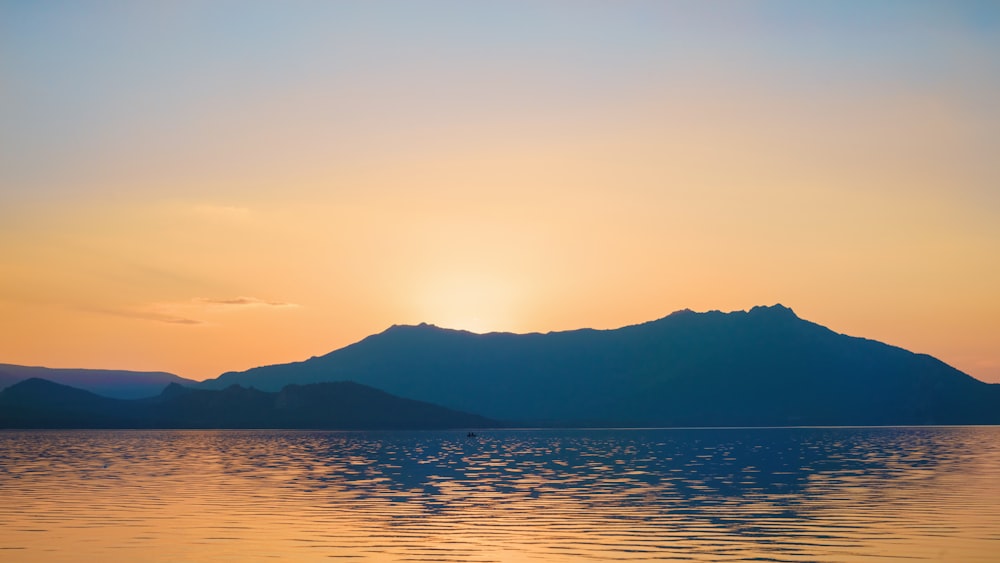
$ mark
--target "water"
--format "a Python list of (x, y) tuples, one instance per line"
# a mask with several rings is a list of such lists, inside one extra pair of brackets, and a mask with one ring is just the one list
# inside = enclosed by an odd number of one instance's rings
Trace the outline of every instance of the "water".
[(0, 562), (345, 561), (935, 561), (1000, 561), (1000, 428), (829, 428), (805, 429), (491, 431), (470, 439), (462, 432), (361, 433), (289, 431), (103, 431), (0, 432)]

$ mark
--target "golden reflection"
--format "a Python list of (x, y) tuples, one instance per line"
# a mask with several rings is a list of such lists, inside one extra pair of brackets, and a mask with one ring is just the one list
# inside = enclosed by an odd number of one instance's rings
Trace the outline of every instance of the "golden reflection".
[(5, 562), (236, 560), (324, 561), (348, 557), (367, 560), (542, 561), (685, 559), (699, 561), (764, 558), (786, 561), (851, 561), (882, 557), (986, 562), (998, 549), (997, 471), (1000, 466), (1000, 434), (996, 428), (826, 429), (499, 432), (486, 438), (464, 439), (449, 433), (173, 432), (3, 432), (0, 441), (8, 461), (0, 474), (5, 501), (0, 510), (0, 544)]

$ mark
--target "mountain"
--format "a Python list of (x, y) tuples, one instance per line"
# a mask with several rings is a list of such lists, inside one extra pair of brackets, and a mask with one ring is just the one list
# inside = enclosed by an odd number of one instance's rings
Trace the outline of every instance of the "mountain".
[(140, 426), (135, 418), (139, 410), (128, 401), (103, 397), (88, 391), (37, 378), (32, 378), (15, 383), (0, 392), (0, 428), (91, 428)]
[(59, 369), (0, 364), (0, 389), (6, 388), (20, 381), (32, 378), (38, 378), (89, 391), (107, 397), (123, 399), (131, 399), (156, 396), (167, 384), (195, 385), (197, 382), (164, 372), (142, 372), (115, 370), (73, 369)]
[(237, 384), (277, 391), (286, 385), (348, 379), (401, 395), (520, 424), (604, 426), (716, 426), (943, 424), (1000, 423), (1000, 386), (983, 383), (934, 358), (870, 340), (843, 335), (799, 318), (791, 309), (777, 305), (729, 313), (680, 311), (658, 320), (613, 330), (585, 329), (544, 334), (474, 333), (439, 328), (431, 325), (397, 326), (326, 355), (299, 362), (228, 373), (201, 384), (205, 389)]
[(298, 428), (321, 429), (441, 429), (497, 426), (495, 422), (482, 417), (452, 410), (423, 402), (400, 398), (367, 386), (349, 382), (329, 382), (302, 386), (290, 385), (278, 392), (266, 392), (234, 385), (222, 390), (196, 390), (172, 382), (157, 397), (129, 400), (106, 398), (93, 393), (33, 377), (0, 391), (0, 428)]

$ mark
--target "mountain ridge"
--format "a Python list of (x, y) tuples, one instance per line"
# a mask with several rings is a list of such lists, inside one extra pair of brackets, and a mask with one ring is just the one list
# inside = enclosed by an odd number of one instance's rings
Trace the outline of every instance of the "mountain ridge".
[(0, 364), (0, 390), (27, 379), (38, 378), (89, 391), (105, 397), (124, 399), (131, 399), (156, 396), (166, 384), (177, 383), (184, 385), (195, 385), (199, 382), (162, 371), (143, 371), (73, 368), (52, 368), (37, 366), (27, 366), (11, 364)]
[(779, 304), (732, 312), (680, 310), (658, 319), (615, 329), (581, 329), (543, 333), (473, 333), (426, 325), (396, 325), (332, 352), (302, 361), (227, 373), (201, 384), (207, 388), (238, 382), (268, 389), (292, 383), (310, 383), (333, 379), (350, 379), (394, 393), (500, 419), (543, 425), (701, 426), (738, 425), (1000, 423), (1000, 386), (990, 386), (930, 356), (872, 340), (840, 334), (824, 326), (799, 318), (792, 309)]
[(39, 378), (29, 378), (0, 392), (0, 428), (177, 428), (182, 429), (263, 428), (361, 430), (397, 429), (441, 429), (498, 426), (496, 422), (483, 417), (397, 396), (354, 382), (328, 382), (303, 386), (289, 385), (278, 392), (269, 392), (233, 385), (221, 390), (202, 390), (171, 383), (157, 396), (143, 399), (114, 399)]

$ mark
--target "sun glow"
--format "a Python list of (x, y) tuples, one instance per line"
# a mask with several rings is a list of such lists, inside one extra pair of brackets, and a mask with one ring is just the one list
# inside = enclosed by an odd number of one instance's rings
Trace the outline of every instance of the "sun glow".
[(516, 288), (516, 284), (505, 278), (480, 272), (449, 272), (435, 277), (420, 287), (420, 291), (415, 297), (416, 315), (423, 322), (428, 322), (442, 327), (458, 329), (479, 333), (517, 330), (515, 325), (518, 314), (519, 292)]

